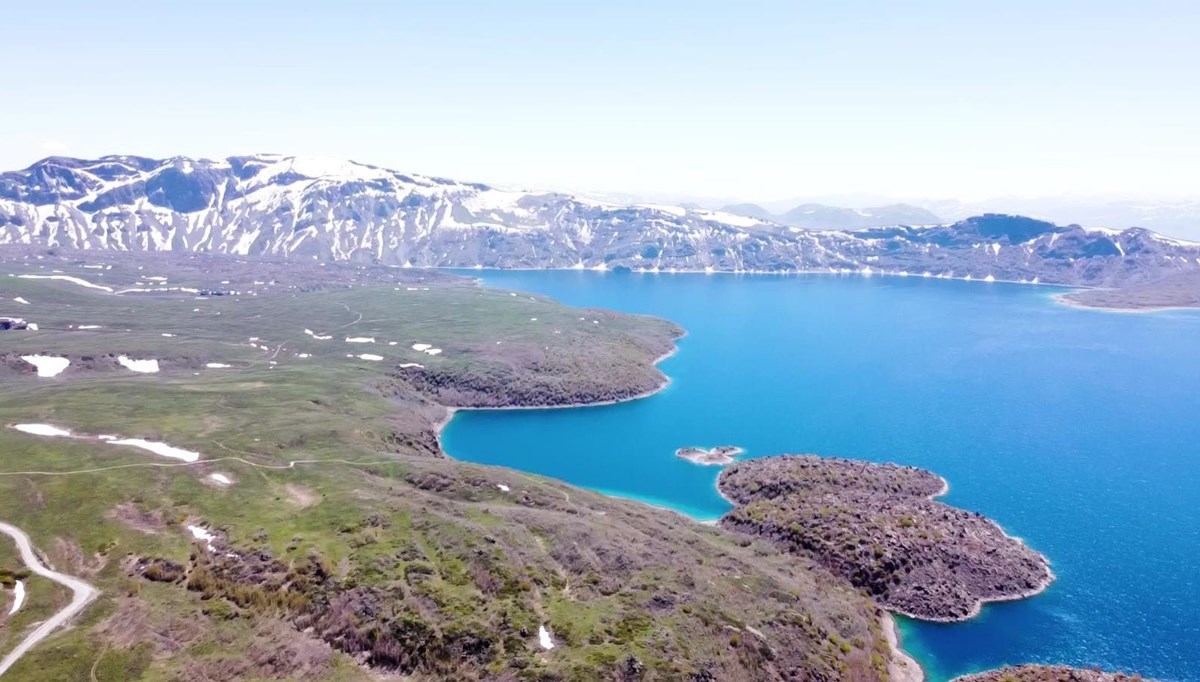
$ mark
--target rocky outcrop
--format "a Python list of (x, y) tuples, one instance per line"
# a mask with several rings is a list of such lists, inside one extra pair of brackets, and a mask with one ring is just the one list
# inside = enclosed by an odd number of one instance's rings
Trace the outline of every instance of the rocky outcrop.
[(1003, 668), (986, 672), (958, 677), (952, 682), (1130, 682), (1147, 680), (1136, 674), (1113, 673), (1062, 666), (1034, 665), (1025, 665)]
[(939, 621), (960, 621), (975, 616), (983, 603), (1031, 596), (1045, 588), (1053, 579), (1047, 560), (983, 516), (934, 501), (945, 489), (945, 482), (933, 473), (909, 467), (812, 456), (782, 456), (742, 461), (724, 469), (717, 482), (721, 493), (738, 506), (721, 519), (720, 526), (767, 539), (791, 553), (813, 558), (873, 596), (881, 605), (914, 618)]
[(734, 446), (720, 446), (709, 449), (694, 447), (679, 448), (676, 452), (676, 456), (696, 464), (723, 466), (732, 463), (734, 459), (744, 452), (742, 448)]

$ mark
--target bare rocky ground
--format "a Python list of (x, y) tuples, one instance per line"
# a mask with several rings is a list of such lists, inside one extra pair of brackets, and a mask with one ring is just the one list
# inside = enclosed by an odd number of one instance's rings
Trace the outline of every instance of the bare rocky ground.
[(956, 678), (953, 682), (1133, 682), (1147, 679), (1136, 674), (1112, 673), (1088, 669), (1072, 668), (1063, 666), (1026, 665), (1005, 668)]
[(861, 588), (887, 608), (924, 620), (957, 621), (976, 616), (983, 602), (1022, 598), (1043, 590), (1053, 579), (1047, 560), (982, 515), (955, 508), (933, 500), (944, 491), (945, 482), (933, 473), (909, 467), (812, 456), (781, 456), (742, 461), (724, 469), (717, 484), (723, 495), (739, 506), (721, 519), (720, 526), (766, 539), (792, 553), (814, 559)]

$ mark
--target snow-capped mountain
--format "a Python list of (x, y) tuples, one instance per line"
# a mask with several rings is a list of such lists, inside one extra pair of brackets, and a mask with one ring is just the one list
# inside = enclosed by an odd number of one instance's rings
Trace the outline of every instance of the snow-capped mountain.
[(1016, 216), (984, 215), (946, 226), (872, 228), (859, 231), (812, 231), (721, 211), (646, 204), (614, 205), (565, 194), (503, 190), (483, 185), (401, 173), (360, 163), (263, 154), (215, 161), (180, 157), (160, 160), (132, 156), (108, 156), (94, 160), (50, 157), (24, 170), (0, 174), (0, 244), (29, 244), (87, 250), (190, 251), (274, 257), (357, 261), (409, 266), (630, 269), (634, 270), (888, 272), (935, 277), (969, 277), (1097, 285), (1126, 283), (1200, 268), (1200, 246), (1135, 228), (1119, 232), (1066, 227)]

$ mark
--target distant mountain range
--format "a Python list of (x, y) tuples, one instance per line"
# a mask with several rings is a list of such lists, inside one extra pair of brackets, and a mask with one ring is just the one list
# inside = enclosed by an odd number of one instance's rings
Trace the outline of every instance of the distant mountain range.
[[(1200, 244), (1169, 238), (1144, 229), (1094, 230), (990, 213), (943, 226), (927, 211), (904, 205), (857, 211), (820, 206), (798, 207), (782, 216), (753, 215), (753, 206), (720, 211), (664, 205), (607, 203), (562, 193), (502, 190), (485, 185), (402, 173), (360, 163), (263, 154), (218, 160), (111, 156), (90, 160), (51, 156), (21, 171), (0, 173), (0, 243), (92, 250), (183, 251), (376, 263), (401, 266), (628, 269), (638, 271), (860, 272), (1113, 286), (1200, 269)], [(874, 226), (852, 231), (858, 219), (912, 226)]]
[(743, 203), (725, 206), (722, 210), (733, 214), (751, 217), (791, 227), (821, 230), (848, 230), (899, 225), (934, 225), (943, 223), (942, 219), (928, 210), (908, 204), (896, 204), (860, 209), (845, 208), (814, 203), (801, 204), (783, 213), (775, 214), (756, 204)]
[(1186, 238), (1200, 238), (1200, 200), (1137, 200), (1106, 197), (1051, 197), (1033, 198), (1009, 197), (966, 202), (950, 200), (922, 202), (922, 205), (950, 221), (987, 212), (1007, 212), (1028, 215), (1051, 221), (1077, 223), (1085, 226), (1117, 228), (1127, 226), (1140, 226), (1163, 233)]

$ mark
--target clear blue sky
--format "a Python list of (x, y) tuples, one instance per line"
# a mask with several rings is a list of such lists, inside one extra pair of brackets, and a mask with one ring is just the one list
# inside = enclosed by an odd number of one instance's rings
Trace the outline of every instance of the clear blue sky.
[(52, 152), (86, 157), (112, 153), (219, 156), (265, 151), (345, 157), (404, 170), (500, 184), (757, 199), (858, 192), (906, 196), (974, 198), (1007, 194), (1113, 193), (1123, 195), (1200, 195), (1200, 2), (1186, 0), (824, 1), (444, 1), (434, 2), (25, 2), (6, 5), (0, 49), (4, 71), (0, 127), (0, 168), (22, 167)]

